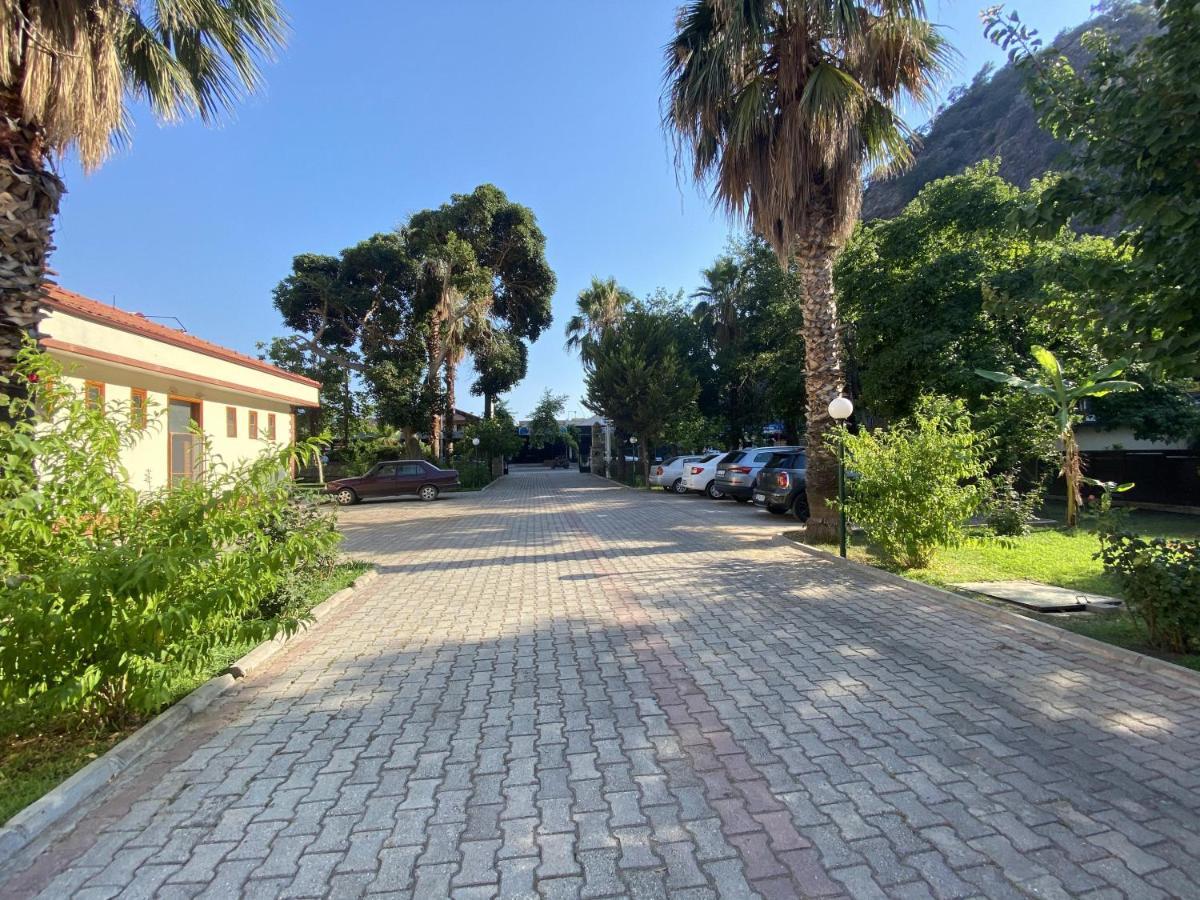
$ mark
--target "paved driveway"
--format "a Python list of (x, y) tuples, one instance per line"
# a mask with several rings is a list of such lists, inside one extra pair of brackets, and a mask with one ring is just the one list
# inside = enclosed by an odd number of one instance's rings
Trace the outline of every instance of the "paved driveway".
[(357, 506), (342, 517), (350, 549), (382, 563), (382, 578), (208, 712), (169, 752), (121, 780), (79, 825), (0, 891), (6, 896), (242, 896), (589, 897), (731, 897), (1200, 896), (1200, 699), (1163, 680), (1072, 650), (779, 546), (781, 520), (733, 504), (628, 492), (588, 475), (518, 471), (480, 496)]

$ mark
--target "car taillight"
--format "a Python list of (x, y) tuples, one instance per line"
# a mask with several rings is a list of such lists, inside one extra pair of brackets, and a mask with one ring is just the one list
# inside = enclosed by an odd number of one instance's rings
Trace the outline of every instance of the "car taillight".
[(703, 471), (703, 467), (693, 466), (691, 469), (691, 475), (700, 475)]
[(660, 476), (662, 475), (664, 470), (662, 466), (657, 466), (655, 474)]
[(775, 477), (776, 485), (781, 488), (788, 488), (790, 484), (790, 478), (787, 472), (780, 472)]
[(749, 474), (752, 470), (748, 467), (739, 466), (735, 466), (728, 469), (729, 472), (744, 474)]

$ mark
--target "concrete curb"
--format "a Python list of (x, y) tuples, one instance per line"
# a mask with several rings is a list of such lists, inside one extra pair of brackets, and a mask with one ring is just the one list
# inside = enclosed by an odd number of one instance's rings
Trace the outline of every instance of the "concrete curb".
[(474, 493), (482, 494), (491, 488), (508, 475), (502, 474), (494, 478), (494, 479)]
[(953, 592), (909, 579), (856, 561), (843, 559), (839, 555), (788, 538), (781, 534), (776, 538), (797, 551), (845, 566), (882, 583), (902, 586), (932, 601), (949, 604), (1003, 623), (1011, 627), (1034, 633), (1046, 639), (1107, 658), (1135, 670), (1153, 673), (1168, 680), (1181, 689), (1200, 697), (1200, 672), (1132, 650), (1104, 642), (1024, 616), (1017, 612), (977, 601)]
[[(228, 667), (227, 671), (209, 680), (11, 818), (0, 830), (0, 868), (56, 822), (79, 807), (149, 750), (159, 745), (168, 735), (176, 733), (220, 696), (283, 649), (290, 640), (306, 632), (307, 626), (294, 633), (291, 638), (278, 635), (264, 642)], [(351, 586), (338, 591), (310, 611), (314, 624), (318, 624), (358, 590), (378, 576), (378, 570), (373, 568), (358, 577)]]

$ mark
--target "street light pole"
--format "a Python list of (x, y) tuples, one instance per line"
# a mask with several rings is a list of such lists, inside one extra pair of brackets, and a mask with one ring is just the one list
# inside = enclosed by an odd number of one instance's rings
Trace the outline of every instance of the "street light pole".
[[(847, 558), (847, 535), (845, 505), (845, 452), (844, 441), (839, 441), (838, 456), (839, 535), (839, 550), (841, 558)], [(853, 414), (853, 403), (846, 397), (840, 395), (829, 403), (828, 411), (831, 417), (841, 425)]]

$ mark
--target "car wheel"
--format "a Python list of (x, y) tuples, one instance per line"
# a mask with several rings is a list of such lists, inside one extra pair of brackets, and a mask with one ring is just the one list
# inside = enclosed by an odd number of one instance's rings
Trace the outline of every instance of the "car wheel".
[(339, 505), (346, 506), (353, 505), (359, 502), (359, 498), (355, 491), (349, 488), (341, 488), (335, 495), (336, 500)]
[(714, 481), (709, 482), (704, 491), (709, 498), (714, 499), (722, 499), (724, 496), (724, 492), (717, 488)]
[(810, 513), (806, 494), (802, 492), (795, 499), (792, 507), (792, 511), (795, 518), (802, 522), (806, 522)]
[(421, 500), (427, 502), (436, 500), (439, 494), (439, 491), (437, 487), (433, 485), (424, 485), (419, 490), (418, 495)]
[(682, 478), (676, 478), (667, 491), (671, 493), (678, 494), (682, 494), (686, 493), (686, 487), (683, 486)]
[(783, 515), (788, 511), (784, 508), (780, 508), (775, 506), (768, 506), (767, 509), (771, 514), (778, 515)]

